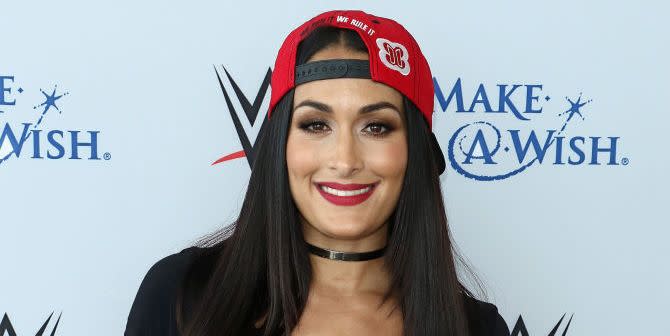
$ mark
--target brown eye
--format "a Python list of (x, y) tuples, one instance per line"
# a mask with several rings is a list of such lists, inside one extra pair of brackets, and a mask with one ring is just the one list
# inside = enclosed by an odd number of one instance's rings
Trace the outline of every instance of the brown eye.
[(371, 123), (365, 128), (369, 130), (367, 133), (369, 133), (374, 136), (381, 137), (379, 136), (384, 136), (391, 131), (391, 127), (383, 123)]
[(309, 121), (303, 122), (299, 124), (299, 128), (309, 133), (321, 133), (327, 131), (327, 125), (325, 122), (318, 120), (311, 120)]

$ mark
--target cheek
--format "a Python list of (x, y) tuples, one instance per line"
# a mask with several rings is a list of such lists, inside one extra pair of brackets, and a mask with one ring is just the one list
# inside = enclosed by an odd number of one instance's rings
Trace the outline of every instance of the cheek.
[(404, 139), (398, 139), (400, 140), (387, 143), (381, 143), (371, 147), (366, 150), (366, 160), (371, 170), (372, 170), (377, 174), (388, 179), (396, 179), (401, 181), (404, 176), (407, 163), (407, 148)]
[(317, 154), (318, 151), (315, 145), (307, 141), (301, 141), (290, 135), (287, 140), (286, 157), (287, 166), (289, 177), (292, 183), (304, 178), (308, 178), (311, 173), (318, 169)]

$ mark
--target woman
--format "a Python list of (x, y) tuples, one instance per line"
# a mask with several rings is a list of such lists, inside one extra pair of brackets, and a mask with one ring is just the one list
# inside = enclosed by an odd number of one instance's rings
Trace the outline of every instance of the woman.
[(334, 11), (320, 14), (291, 32), (279, 51), (272, 77), (272, 93), (267, 122), (260, 132), (250, 180), (239, 218), (229, 227), (201, 242), (200, 247), (192, 247), (158, 261), (143, 279), (129, 316), (125, 335), (509, 335), (509, 330), (494, 305), (478, 300), (458, 281), (438, 176), (444, 169), (444, 159), (431, 129), (433, 89), (429, 67), (411, 35), (397, 22), (358, 11)]

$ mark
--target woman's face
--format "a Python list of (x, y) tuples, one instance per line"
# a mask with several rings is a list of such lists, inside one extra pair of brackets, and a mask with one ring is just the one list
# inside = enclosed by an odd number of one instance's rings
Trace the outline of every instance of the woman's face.
[[(327, 247), (367, 247), (360, 242), (386, 240), (386, 223), (398, 201), (407, 164), (407, 145), (401, 94), (391, 87), (367, 79), (339, 78), (308, 82), (295, 87), (292, 119), (287, 142), (286, 157), (291, 193), (300, 213), (306, 240), (314, 244), (322, 244)], [(368, 59), (367, 54), (344, 49), (340, 46), (327, 48), (315, 54), (309, 61), (329, 59)]]

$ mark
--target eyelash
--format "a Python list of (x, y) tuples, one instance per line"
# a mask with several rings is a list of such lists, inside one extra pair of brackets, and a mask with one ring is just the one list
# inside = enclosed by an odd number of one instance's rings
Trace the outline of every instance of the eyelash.
[[(299, 123), (299, 128), (303, 130), (304, 132), (312, 134), (318, 134), (324, 131), (315, 131), (310, 129), (311, 126), (316, 125), (323, 125), (327, 126), (327, 123), (325, 121), (316, 119), (317, 120), (311, 120)], [(390, 125), (382, 122), (372, 122), (368, 124), (367, 123), (366, 128), (373, 126), (381, 126), (387, 130), (380, 133), (365, 132), (374, 137), (378, 137), (379, 138), (387, 136), (390, 132), (395, 129)]]

